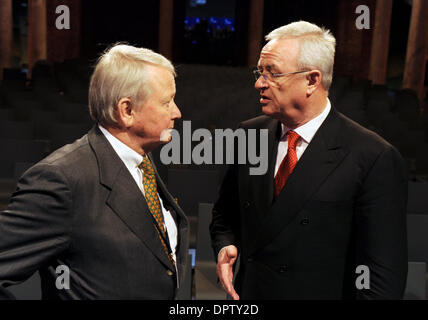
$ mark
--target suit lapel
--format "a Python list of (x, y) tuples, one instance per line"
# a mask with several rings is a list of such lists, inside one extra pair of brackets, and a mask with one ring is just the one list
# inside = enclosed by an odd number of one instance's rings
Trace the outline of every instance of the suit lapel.
[(337, 112), (333, 108), (329, 115), (317, 132), (309, 145), (295, 167), (278, 199), (274, 202), (270, 209), (267, 213), (259, 231), (259, 237), (253, 240), (252, 250), (256, 251), (264, 246), (275, 238), (296, 216), (319, 188), (326, 179), (343, 160), (349, 151), (346, 146), (341, 145), (339, 137), (338, 127), (340, 123)]
[[(273, 181), (274, 177), (275, 164), (277, 155), (277, 147), (280, 139), (281, 131), (281, 125), (279, 121), (274, 119), (267, 125), (268, 133), (268, 169), (266, 173), (267, 174), (250, 176), (250, 181), (249, 185), (251, 189), (252, 199), (254, 202), (257, 209), (257, 220), (255, 225), (260, 225), (260, 223), (265, 217), (272, 203), (274, 189), (274, 185)], [(245, 170), (249, 170), (249, 168), (245, 166)], [(259, 186), (265, 186), (262, 188)]]
[(123, 163), (102, 133), (96, 126), (88, 134), (89, 141), (97, 159), (99, 169), (100, 183), (110, 190), (106, 203), (121, 219), (128, 227), (148, 248), (165, 265), (172, 270), (175, 270), (165, 253), (156, 230), (153, 224), (153, 221), (144, 197), (131, 175)]

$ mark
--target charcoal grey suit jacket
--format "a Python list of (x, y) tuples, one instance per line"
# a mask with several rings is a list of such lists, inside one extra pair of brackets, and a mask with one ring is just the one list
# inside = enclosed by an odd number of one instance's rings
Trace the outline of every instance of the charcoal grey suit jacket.
[[(220, 196), (214, 207), (211, 228), (212, 243), (216, 256), (222, 247), (233, 244), (239, 248), (241, 260), (235, 286), (242, 299), (400, 299), (403, 295), (406, 281), (407, 267), (406, 207), (407, 197), (407, 173), (403, 160), (396, 149), (376, 134), (362, 127), (332, 108), (295, 167), (279, 197), (274, 202), (274, 171), (281, 131), (280, 122), (264, 115), (244, 122), (240, 126), (245, 129), (268, 129), (269, 137), (268, 147), (269, 165), (266, 175), (249, 175), (249, 165), (232, 165), (226, 175), (220, 192)], [(369, 286), (356, 286), (357, 278), (362, 275), (357, 266), (366, 266), (369, 271)]]
[[(43, 299), (174, 299), (177, 286), (177, 272), (165, 254), (143, 195), (129, 172), (98, 127), (94, 127), (89, 133), (72, 144), (62, 147), (24, 173), (19, 181), (8, 208), (0, 214), (0, 297), (11, 298), (6, 286), (24, 281), (38, 270), (41, 277)], [(188, 249), (188, 220), (156, 172), (158, 191), (166, 207), (171, 210), (178, 227), (177, 263), (179, 283), (183, 280)], [(70, 288), (57, 289), (56, 277), (65, 275), (58, 266), (65, 265), (70, 271)]]

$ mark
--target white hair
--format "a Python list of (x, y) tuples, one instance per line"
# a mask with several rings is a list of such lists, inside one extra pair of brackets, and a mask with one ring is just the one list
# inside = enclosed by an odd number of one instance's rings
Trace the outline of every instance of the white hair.
[(90, 114), (93, 120), (98, 123), (105, 126), (117, 126), (117, 105), (121, 98), (130, 98), (137, 106), (149, 96), (152, 89), (150, 83), (150, 79), (147, 75), (146, 66), (153, 65), (164, 67), (176, 76), (175, 69), (169, 60), (161, 55), (145, 48), (139, 48), (123, 44), (116, 44), (106, 50), (100, 58), (99, 58), (91, 78), (89, 90), (89, 106)]
[(268, 41), (277, 39), (296, 38), (300, 41), (298, 60), (298, 66), (299, 70), (310, 69), (317, 69), (321, 71), (322, 75), (322, 85), (325, 90), (328, 90), (332, 82), (334, 59), (336, 40), (330, 31), (324, 28), (305, 21), (297, 21), (278, 28), (270, 32), (265, 38)]

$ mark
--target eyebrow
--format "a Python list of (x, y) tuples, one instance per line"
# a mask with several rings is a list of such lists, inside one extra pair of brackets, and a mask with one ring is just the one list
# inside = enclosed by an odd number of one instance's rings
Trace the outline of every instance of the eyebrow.
[(274, 65), (267, 65), (263, 67), (264, 66), (257, 65), (258, 70), (259, 69), (263, 68), (270, 72), (273, 70), (278, 70), (276, 66)]

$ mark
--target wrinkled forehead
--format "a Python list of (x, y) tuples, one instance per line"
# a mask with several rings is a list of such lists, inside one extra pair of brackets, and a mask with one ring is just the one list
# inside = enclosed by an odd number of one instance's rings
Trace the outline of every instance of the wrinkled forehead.
[(258, 63), (258, 67), (271, 67), (275, 66), (280, 68), (283, 67), (289, 68), (293, 68), (297, 67), (297, 60), (299, 52), (299, 40), (296, 38), (288, 38), (286, 39), (275, 39), (268, 42), (262, 49)]

